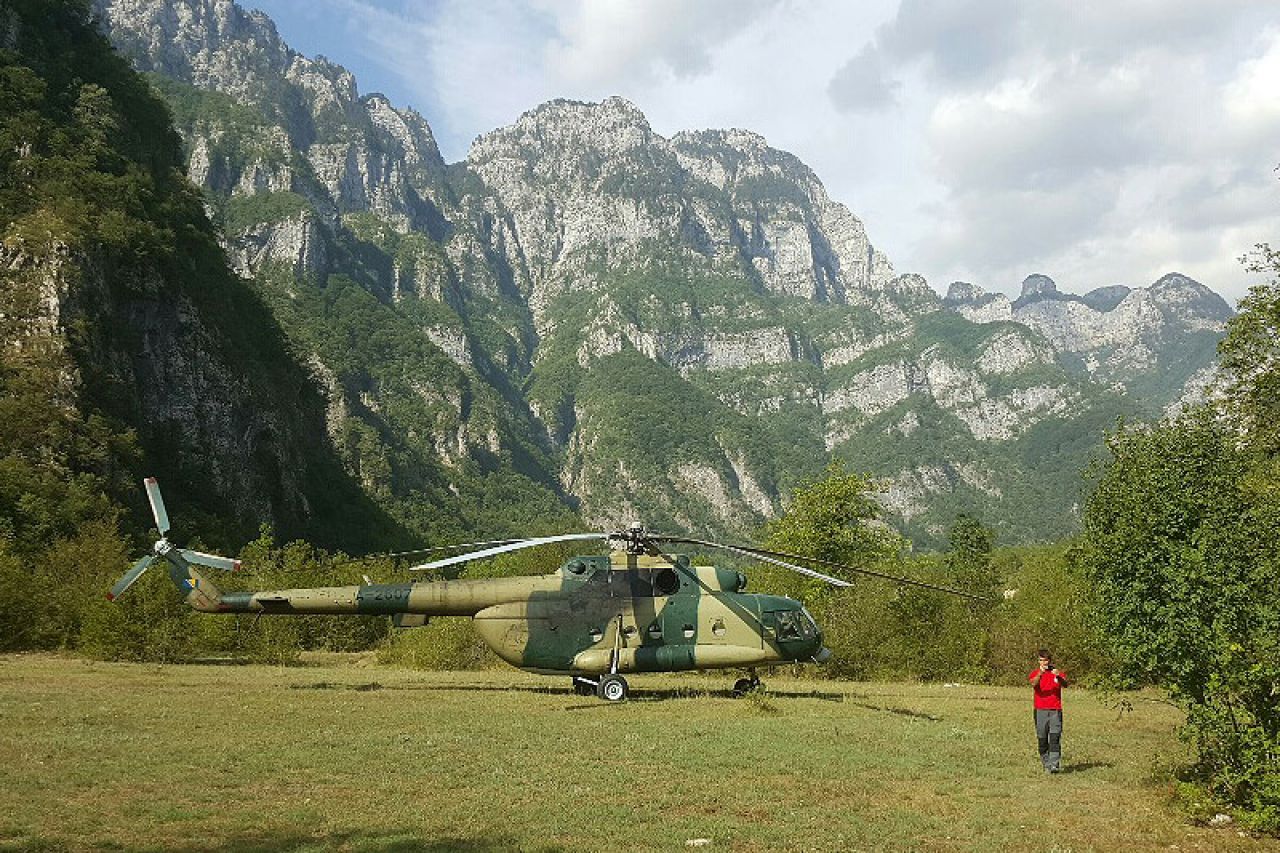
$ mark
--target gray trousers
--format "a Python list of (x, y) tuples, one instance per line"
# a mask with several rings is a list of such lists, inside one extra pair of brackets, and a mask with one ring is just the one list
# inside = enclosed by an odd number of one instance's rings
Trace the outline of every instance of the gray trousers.
[(1056, 771), (1060, 769), (1061, 748), (1060, 744), (1063, 718), (1061, 709), (1035, 709), (1034, 714), (1039, 751), (1043, 766), (1047, 770)]

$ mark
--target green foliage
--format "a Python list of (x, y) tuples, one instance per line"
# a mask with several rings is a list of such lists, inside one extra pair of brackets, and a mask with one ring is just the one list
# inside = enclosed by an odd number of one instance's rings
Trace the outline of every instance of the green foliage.
[(470, 618), (444, 617), (433, 619), (424, 627), (394, 630), (378, 651), (378, 662), (416, 669), (445, 671), (485, 669), (501, 664), (477, 634)]
[(1228, 333), (1219, 346), (1222, 367), (1231, 382), (1227, 405), (1230, 411), (1247, 431), (1252, 445), (1265, 454), (1274, 455), (1280, 452), (1280, 252), (1260, 243), (1253, 254), (1246, 259), (1250, 272), (1270, 274), (1269, 282), (1253, 286), (1239, 305), (1239, 312), (1228, 324)]
[(884, 512), (873, 496), (874, 483), (866, 476), (846, 471), (843, 464), (837, 461), (829, 465), (822, 478), (795, 490), (785, 513), (767, 526), (767, 547), (773, 549), (855, 566), (888, 558), (897, 552), (903, 544), (900, 538), (885, 526), (875, 524)]
[(1089, 618), (1095, 599), (1092, 586), (1079, 563), (1078, 553), (1066, 544), (999, 549), (992, 554), (993, 568), (1008, 596), (1000, 601), (991, 614), (987, 652), (987, 666), (995, 682), (1022, 685), (1035, 662), (1034, 655), (1039, 648), (1048, 648), (1078, 684), (1104, 675), (1111, 667), (1102, 639), (1094, 629)]
[(1098, 596), (1097, 622), (1109, 642), (1120, 677), (1161, 685), (1188, 712), (1184, 734), (1197, 750), (1197, 773), (1218, 798), (1249, 809), (1273, 830), (1280, 828), (1280, 706), (1275, 699), (1280, 689), (1280, 545), (1280, 481), (1273, 466), (1257, 467), (1236, 432), (1208, 411), (1201, 411), (1146, 429), (1122, 427), (1108, 442), (1112, 456), (1086, 509), (1083, 561)]
[(1107, 663), (1086, 620), (1090, 588), (1064, 547), (996, 550), (994, 532), (969, 515), (957, 516), (947, 534), (950, 548), (942, 555), (902, 556), (902, 540), (876, 521), (881, 509), (871, 497), (874, 482), (834, 465), (824, 478), (797, 491), (786, 513), (769, 526), (768, 548), (816, 557), (984, 596), (987, 601), (976, 601), (925, 588), (857, 576), (855, 589), (835, 589), (779, 569), (751, 569), (753, 587), (803, 598), (823, 628), (834, 657), (822, 668), (827, 675), (848, 678), (1022, 683), (1039, 647), (1049, 645), (1077, 678), (1099, 672)]
[(261, 223), (276, 223), (296, 217), (300, 214), (311, 209), (310, 203), (302, 196), (292, 192), (269, 192), (232, 196), (225, 201), (223, 226), (226, 233), (233, 235), (242, 233)]

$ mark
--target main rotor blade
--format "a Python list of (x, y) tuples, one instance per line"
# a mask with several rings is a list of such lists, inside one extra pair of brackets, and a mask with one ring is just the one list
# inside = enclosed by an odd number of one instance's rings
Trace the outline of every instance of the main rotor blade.
[(217, 555), (185, 549), (177, 549), (183, 558), (190, 562), (227, 571), (238, 571), (242, 561)]
[(440, 568), (474, 560), (482, 559), (513, 551), (554, 543), (609, 538), (607, 533), (588, 533), (586, 534), (569, 534), (518, 540), (509, 543), (410, 567), (409, 571), (417, 571)]
[[(972, 593), (908, 578), (842, 564), (817, 558), (768, 550), (751, 546), (731, 546), (698, 540), (673, 537), (650, 537), (664, 541), (688, 543), (734, 550), (752, 555), (803, 561), (829, 568), (853, 572), (895, 582), (929, 589), (981, 601), (990, 601), (990, 598)], [(848, 581), (840, 581), (837, 586), (850, 586)], [(812, 572), (812, 576), (828, 579), (828, 577)]]
[(767, 556), (745, 546), (735, 546), (701, 540), (679, 537), (649, 536), (650, 539), (681, 544), (693, 544), (706, 547), (717, 548), (785, 568), (807, 576), (821, 580), (838, 587), (849, 587), (853, 585), (851, 582), (821, 573), (803, 566), (796, 565), (776, 558), (771, 555)]
[(107, 595), (108, 601), (113, 601), (125, 592), (147, 569), (158, 558), (154, 553), (140, 558), (116, 583)]
[(508, 538), (483, 541), (450, 544), (396, 552), (375, 553), (353, 558), (351, 562), (365, 561), (386, 558), (402, 557), (468, 548), (472, 548), (507, 544), (522, 541), (523, 539)]
[(144, 484), (158, 530), (162, 538), (171, 530), (169, 520), (160, 491), (157, 480), (153, 477), (148, 477), (144, 480)]

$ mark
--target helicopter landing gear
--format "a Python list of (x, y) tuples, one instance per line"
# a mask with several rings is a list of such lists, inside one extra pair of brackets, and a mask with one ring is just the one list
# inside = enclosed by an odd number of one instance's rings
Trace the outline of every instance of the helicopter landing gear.
[(761, 687), (762, 683), (753, 671), (749, 677), (737, 679), (733, 687), (733, 693), (734, 697), (741, 697), (748, 693)]
[(608, 674), (601, 677), (595, 691), (598, 697), (608, 702), (619, 702), (626, 699), (628, 692), (628, 686), (625, 678), (616, 674)]
[(572, 680), (572, 690), (575, 695), (584, 696), (595, 695), (597, 688), (597, 682), (591, 679), (575, 676)]

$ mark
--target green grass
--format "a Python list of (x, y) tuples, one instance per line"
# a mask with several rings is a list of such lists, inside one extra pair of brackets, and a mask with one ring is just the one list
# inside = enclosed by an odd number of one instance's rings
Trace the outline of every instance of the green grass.
[(1153, 775), (1153, 756), (1172, 747), (1177, 711), (1143, 693), (1123, 719), (1088, 691), (1072, 691), (1067, 712), (1064, 775), (1045, 777), (1035, 756), (1029, 699), (1024, 690), (989, 687), (822, 682), (769, 676), (766, 695), (742, 701), (728, 697), (732, 674), (635, 677), (632, 701), (615, 706), (572, 695), (565, 680), (502, 670), (473, 673), (428, 673), (346, 664), (300, 667), (105, 664), (42, 655), (0, 657), (0, 849), (249, 850), (684, 850), (688, 839), (711, 838), (710, 850), (975, 849), (1280, 849), (1278, 843), (1185, 824), (1169, 804), (1170, 784)]

